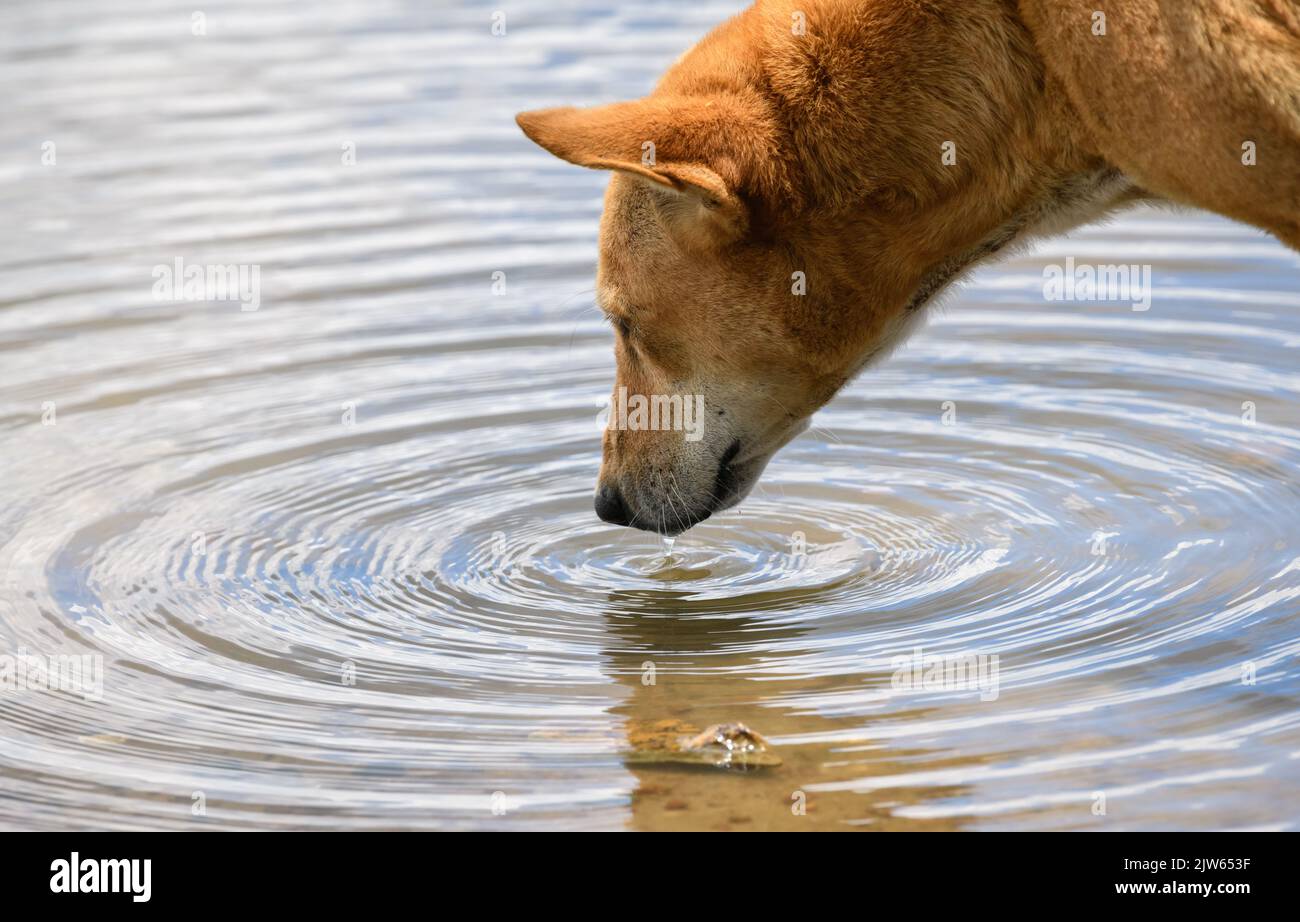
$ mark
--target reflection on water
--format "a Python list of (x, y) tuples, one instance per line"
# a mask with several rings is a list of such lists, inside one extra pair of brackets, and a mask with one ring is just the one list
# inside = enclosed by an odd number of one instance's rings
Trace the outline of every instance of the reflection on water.
[[(602, 177), (552, 161), (516, 133), (517, 109), (632, 96), (734, 4), (513, 3), (502, 39), (479, 8), (406, 2), (227, 3), (207, 9), (206, 35), (192, 35), (192, 9), (147, 0), (7, 4), (0, 78), (9, 102), (0, 133), (0, 379), (0, 654), (102, 656), (102, 696), (33, 689), (0, 691), (0, 827), (820, 829), (1275, 827), (1299, 825), (1300, 372), (1298, 258), (1256, 232), (1205, 216), (1142, 211), (982, 272), (912, 345), (847, 389), (777, 461), (749, 503), (664, 547), (653, 537), (600, 526), (591, 512), (600, 403), (612, 377), (610, 338), (590, 302)], [(745, 774), (644, 764), (628, 753), (646, 733), (740, 721), (768, 737), (784, 764)], [(1043, 266), (1077, 263), (1151, 265), (1152, 306), (1044, 300)], [(260, 306), (155, 299), (153, 269), (184, 263), (260, 267)], [(912, 657), (997, 657), (996, 689), (897, 681)]]
[[(909, 761), (935, 756), (923, 748), (907, 746), (861, 758), (836, 742), (836, 734), (851, 734), (861, 750), (877, 749), (861, 732), (860, 718), (824, 714), (784, 706), (782, 698), (862, 693), (862, 676), (807, 676), (781, 680), (779, 695), (763, 694), (765, 648), (781, 643), (787, 659), (811, 653), (800, 641), (808, 631), (792, 621), (764, 625), (759, 618), (738, 614), (716, 617), (700, 610), (685, 594), (663, 591), (644, 594), (614, 592), (609, 600), (608, 672), (628, 688), (628, 698), (614, 709), (624, 720), (624, 733), (630, 741), (669, 722), (699, 729), (731, 720), (762, 728), (784, 761), (779, 768), (754, 770), (741, 776), (678, 766), (628, 765), (638, 781), (630, 804), (630, 826), (645, 830), (797, 830), (842, 828), (846, 822), (881, 829), (955, 829), (961, 824), (946, 816), (916, 822), (897, 815), (898, 806), (920, 804), (942, 789), (907, 786), (863, 796), (845, 789), (811, 790), (812, 786), (849, 782), (864, 775), (898, 774)], [(753, 632), (766, 642), (754, 647), (733, 644), (736, 637)], [(911, 708), (910, 717), (922, 718), (926, 708)]]

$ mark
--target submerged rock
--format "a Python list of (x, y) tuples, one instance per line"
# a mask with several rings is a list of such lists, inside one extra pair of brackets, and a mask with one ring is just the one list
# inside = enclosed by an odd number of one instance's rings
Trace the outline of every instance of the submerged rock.
[(629, 763), (646, 765), (663, 764), (698, 765), (740, 770), (778, 766), (782, 764), (780, 757), (770, 751), (766, 739), (740, 722), (713, 725), (701, 732), (680, 721), (667, 720), (629, 733), (628, 739), (634, 749), (626, 756)]

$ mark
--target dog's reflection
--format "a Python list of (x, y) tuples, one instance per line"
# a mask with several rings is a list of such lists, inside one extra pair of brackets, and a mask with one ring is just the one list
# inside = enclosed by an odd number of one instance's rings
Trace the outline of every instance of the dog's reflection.
[[(960, 823), (951, 819), (917, 821), (896, 815), (899, 809), (932, 797), (961, 793), (951, 788), (890, 788), (871, 793), (808, 790), (810, 786), (903, 772), (902, 759), (912, 760), (926, 753), (884, 747), (869, 740), (863, 716), (825, 717), (805, 702), (851, 690), (865, 691), (873, 677), (861, 674), (800, 676), (799, 660), (812, 661), (813, 650), (800, 640), (811, 631), (797, 622), (795, 613), (807, 600), (783, 605), (777, 596), (764, 616), (728, 612), (726, 600), (701, 601), (681, 592), (617, 592), (610, 596), (606, 614), (610, 639), (605, 655), (608, 673), (630, 691), (625, 701), (614, 709), (622, 719), (626, 766), (639, 782), (632, 801), (631, 826), (644, 830), (698, 830), (957, 829)], [(633, 754), (664, 736), (692, 734), (712, 725), (740, 722), (766, 737), (783, 764), (744, 772), (701, 765), (660, 764)]]

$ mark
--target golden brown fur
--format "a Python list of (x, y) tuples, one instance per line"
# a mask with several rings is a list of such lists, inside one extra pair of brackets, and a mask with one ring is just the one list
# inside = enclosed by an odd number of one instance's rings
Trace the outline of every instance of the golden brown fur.
[[(975, 263), (1035, 234), (1059, 232), (1139, 198), (1159, 196), (1252, 222), (1300, 249), (1300, 6), (1292, 0), (764, 0), (718, 28), (675, 64), (648, 98), (591, 109), (555, 109), (521, 114), (518, 122), (532, 140), (571, 163), (613, 171), (602, 221), (598, 297), (617, 328), (618, 386), (642, 394), (703, 394), (709, 409), (706, 437), (692, 444), (679, 431), (607, 430), (597, 508), (606, 519), (673, 534), (744, 497), (768, 461), (847, 380), (902, 339), (932, 297)], [(1243, 164), (1243, 143), (1254, 142), (1257, 163)], [(1106, 14), (1104, 34), (1096, 34), (1096, 10)]]

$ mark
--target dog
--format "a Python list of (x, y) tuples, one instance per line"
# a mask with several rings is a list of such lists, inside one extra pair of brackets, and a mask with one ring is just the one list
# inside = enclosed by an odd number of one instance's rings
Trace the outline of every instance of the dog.
[(575, 165), (611, 171), (600, 229), (597, 301), (616, 331), (617, 394), (703, 396), (706, 418), (697, 440), (642, 414), (606, 428), (594, 507), (601, 520), (673, 536), (742, 500), (772, 458), (843, 385), (902, 341), (937, 297), (972, 267), (1041, 235), (1057, 234), (1139, 201), (1163, 201), (1206, 209), (1266, 230), (1300, 250), (1300, 2), (1293, 0), (762, 0), (712, 31), (672, 66), (649, 97), (591, 108), (553, 108), (519, 114), (522, 131), (545, 150)]

